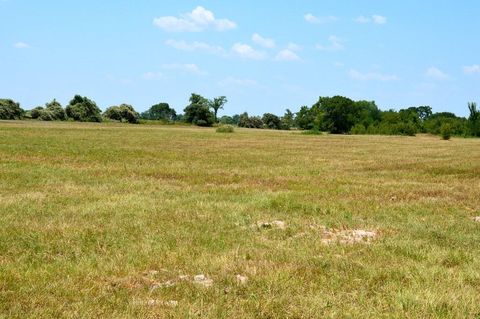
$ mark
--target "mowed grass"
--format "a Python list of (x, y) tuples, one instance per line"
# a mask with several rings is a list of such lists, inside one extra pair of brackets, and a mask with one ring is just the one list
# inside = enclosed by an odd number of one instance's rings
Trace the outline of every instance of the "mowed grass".
[[(432, 136), (412, 137), (305, 135), (299, 133), (236, 129), (235, 134), (219, 134), (213, 129), (131, 125), (24, 122), (0, 122), (0, 318), (189, 318), (478, 318), (480, 314), (480, 225), (470, 218), (480, 215), (480, 139), (453, 139), (447, 142)], [(322, 243), (322, 226), (335, 229), (376, 231), (378, 237), (369, 244)], [(284, 220), (287, 229), (255, 227), (256, 222)], [(192, 283), (192, 276), (203, 274), (214, 281), (211, 288)], [(248, 276), (247, 284), (238, 284), (236, 275)]]

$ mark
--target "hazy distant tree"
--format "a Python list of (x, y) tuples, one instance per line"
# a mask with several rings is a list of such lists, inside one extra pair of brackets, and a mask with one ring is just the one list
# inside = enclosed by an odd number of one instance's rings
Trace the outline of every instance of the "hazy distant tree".
[(214, 114), (210, 111), (209, 106), (209, 101), (202, 96), (198, 94), (192, 93), (190, 99), (189, 98), (190, 103), (184, 110), (184, 122), (191, 123), (200, 126), (211, 126), (214, 122)]
[(159, 120), (172, 121), (176, 120), (177, 115), (175, 110), (171, 108), (170, 107), (168, 103), (159, 103), (154, 105), (149, 109), (141, 114), (141, 118), (151, 120)]
[(20, 106), (20, 104), (13, 101), (14, 100), (8, 99), (0, 99), (0, 119), (9, 120), (21, 119), (23, 115), (24, 111)]
[(223, 107), (228, 101), (226, 97), (224, 96), (219, 96), (221, 97), (214, 98), (214, 99), (209, 101), (209, 105), (214, 111), (214, 121), (217, 122), (217, 114), (219, 109), (223, 109)]
[(76, 121), (87, 122), (102, 122), (101, 111), (97, 106), (95, 102), (91, 100), (86, 97), (83, 97), (79, 95), (75, 95), (73, 99), (69, 103), (65, 110), (68, 117)]

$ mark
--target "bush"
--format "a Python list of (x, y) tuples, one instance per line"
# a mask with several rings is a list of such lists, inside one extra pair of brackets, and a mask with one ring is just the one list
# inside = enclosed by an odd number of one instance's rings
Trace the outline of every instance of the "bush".
[(139, 115), (134, 109), (131, 105), (126, 104), (122, 104), (119, 106), (114, 106), (110, 107), (104, 112), (103, 116), (108, 119), (124, 122), (124, 121), (130, 123), (135, 124), (139, 123)]
[(21, 119), (23, 115), (24, 111), (25, 110), (21, 109), (19, 103), (17, 103), (10, 99), (0, 99), (0, 119), (8, 120), (12, 120)]
[(33, 119), (37, 119), (45, 121), (53, 121), (58, 120), (63, 121), (67, 119), (66, 113), (64, 109), (62, 108), (61, 104), (54, 99), (52, 102), (46, 103), (45, 108), (41, 107), (36, 107), (30, 111), (30, 117)]
[(70, 102), (66, 109), (66, 113), (68, 117), (76, 121), (85, 122), (102, 122), (101, 111), (97, 106), (95, 102), (91, 100), (86, 97), (82, 97), (77, 94)]
[(367, 130), (363, 124), (357, 124), (351, 129), (350, 133), (356, 135), (363, 135), (367, 133)]
[(216, 131), (218, 133), (234, 133), (234, 127), (231, 125), (222, 125), (218, 127), (217, 126)]
[(451, 126), (449, 124), (445, 123), (441, 126), (441, 136), (443, 140), (449, 140), (451, 138), (452, 130)]

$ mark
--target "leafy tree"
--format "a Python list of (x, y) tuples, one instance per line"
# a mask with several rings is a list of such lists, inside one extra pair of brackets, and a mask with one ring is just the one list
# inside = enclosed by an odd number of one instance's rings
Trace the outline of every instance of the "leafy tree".
[(95, 102), (91, 100), (86, 97), (83, 97), (79, 95), (75, 95), (73, 99), (69, 103), (65, 110), (68, 117), (76, 121), (85, 122), (102, 122), (101, 111), (97, 106)]
[(123, 122), (125, 121), (126, 122), (134, 124), (138, 123), (139, 115), (134, 109), (131, 105), (126, 104), (122, 104), (119, 106), (112, 106), (108, 108), (107, 109), (104, 113), (103, 116), (106, 118)]
[(240, 115), (226, 116), (227, 115), (223, 116), (219, 119), (219, 123), (223, 124), (234, 125), (238, 125)]
[(445, 123), (441, 125), (441, 135), (443, 140), (448, 140), (451, 138), (452, 130), (452, 129), (450, 125), (451, 124)]
[(190, 103), (184, 110), (184, 118), (185, 122), (194, 124), (200, 126), (211, 126), (215, 121), (214, 114), (210, 111), (209, 106), (209, 101), (202, 96), (194, 93), (192, 93), (190, 99), (189, 98)]
[(297, 127), (304, 130), (308, 130), (313, 129), (315, 120), (315, 114), (312, 109), (311, 109), (307, 106), (302, 106), (299, 111), (298, 113), (297, 111), (295, 118), (295, 122)]
[(336, 96), (332, 97), (320, 97), (318, 102), (311, 108), (318, 109), (322, 119), (321, 124), (323, 128), (334, 134), (339, 134), (348, 133), (355, 124), (355, 123), (358, 118), (358, 108), (355, 107), (355, 103), (351, 99), (341, 96)]
[(149, 120), (158, 120), (173, 121), (177, 119), (177, 115), (175, 110), (171, 108), (170, 107), (168, 103), (160, 103), (153, 105), (150, 109), (141, 114), (141, 118)]
[(67, 116), (65, 111), (62, 107), (60, 103), (55, 99), (50, 102), (45, 104), (45, 107), (36, 107), (30, 111), (30, 117), (33, 119), (39, 119), (45, 121), (63, 121), (67, 120)]
[(286, 130), (290, 130), (295, 124), (295, 115), (288, 109), (287, 109), (284, 115), (281, 119), (281, 129)]
[(280, 130), (282, 127), (281, 123), (281, 119), (277, 116), (271, 113), (265, 113), (262, 118), (262, 120), (264, 124), (265, 127), (269, 129), (273, 129)]
[(209, 105), (214, 111), (214, 121), (217, 122), (217, 114), (219, 109), (223, 109), (223, 107), (228, 101), (226, 97), (224, 96), (219, 96), (221, 97), (214, 98), (214, 99), (209, 101)]
[(20, 106), (20, 104), (13, 101), (14, 100), (8, 99), (0, 99), (0, 119), (8, 120), (12, 120), (21, 119), (23, 115), (24, 111)]
[(239, 122), (238, 126), (240, 127), (251, 128), (255, 128), (259, 129), (264, 127), (264, 124), (261, 117), (255, 116), (250, 117), (246, 111), (245, 113), (241, 114), (239, 118)]
[(478, 109), (477, 111), (477, 106), (475, 102), (468, 103), (468, 105), (470, 113), (470, 115), (468, 119), (468, 123), (471, 136), (480, 136), (480, 112)]

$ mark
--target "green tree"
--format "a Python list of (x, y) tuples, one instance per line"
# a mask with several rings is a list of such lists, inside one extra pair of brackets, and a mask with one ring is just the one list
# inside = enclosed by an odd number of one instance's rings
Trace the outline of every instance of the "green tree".
[(189, 98), (190, 103), (184, 110), (184, 121), (187, 123), (191, 123), (200, 126), (211, 126), (215, 122), (214, 115), (210, 110), (209, 105), (209, 101), (202, 96), (198, 94), (192, 93), (190, 99)]
[(171, 108), (170, 107), (168, 103), (160, 103), (153, 105), (150, 109), (141, 114), (141, 118), (149, 120), (155, 120), (174, 121), (177, 119), (177, 115), (175, 110)]
[(218, 110), (223, 109), (224, 105), (228, 102), (227, 98), (224, 96), (219, 96), (221, 97), (214, 98), (214, 99), (209, 101), (209, 105), (214, 111), (214, 121), (217, 122), (217, 116)]
[(477, 111), (477, 106), (475, 102), (470, 102), (472, 103), (468, 103), (468, 106), (470, 113), (468, 120), (468, 124), (470, 133), (473, 136), (480, 136), (480, 112), (478, 109)]
[(314, 128), (314, 124), (316, 116), (312, 109), (307, 106), (302, 106), (298, 112), (296, 113), (295, 120), (296, 126), (301, 129), (305, 130), (309, 130)]
[(83, 97), (79, 95), (75, 95), (73, 99), (69, 103), (65, 110), (68, 117), (76, 121), (85, 122), (102, 122), (101, 111), (98, 107), (95, 102), (91, 100), (86, 97)]
[(341, 134), (348, 133), (355, 124), (358, 119), (358, 108), (355, 107), (355, 103), (351, 99), (341, 96), (336, 96), (332, 97), (320, 97), (318, 102), (311, 108), (318, 109), (321, 116), (321, 121), (320, 126), (325, 129), (334, 134)]
[(139, 115), (134, 109), (131, 105), (126, 104), (122, 104), (119, 106), (112, 106), (108, 108), (107, 109), (104, 113), (103, 116), (106, 118), (123, 122), (126, 122), (134, 124), (138, 123)]
[(21, 119), (24, 113), (24, 111), (20, 106), (20, 104), (10, 99), (0, 99), (0, 119), (8, 120), (12, 120)]
[(263, 123), (266, 128), (270, 129), (274, 129), (279, 130), (282, 128), (281, 123), (281, 119), (277, 116), (271, 113), (265, 113), (262, 118)]
[(290, 130), (295, 124), (295, 116), (288, 108), (285, 112), (284, 116), (281, 119), (281, 129), (286, 130)]

